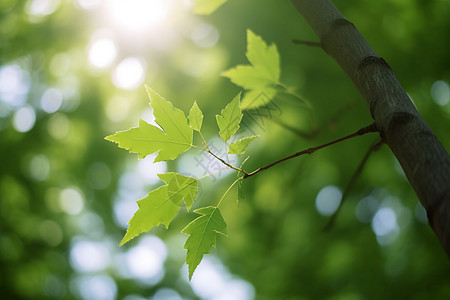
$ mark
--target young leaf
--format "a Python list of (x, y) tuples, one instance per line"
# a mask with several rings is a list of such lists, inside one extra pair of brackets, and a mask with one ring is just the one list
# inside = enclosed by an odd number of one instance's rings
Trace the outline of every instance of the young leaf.
[(240, 108), (240, 93), (221, 111), (221, 115), (216, 115), (216, 118), (219, 129), (219, 135), (225, 142), (229, 140), (234, 133), (239, 129), (239, 125), (243, 115)]
[(194, 13), (202, 15), (208, 15), (212, 13), (216, 10), (228, 0), (192, 0), (194, 7), (193, 9)]
[(249, 136), (251, 137), (246, 137), (239, 140), (234, 143), (231, 143), (229, 147), (229, 151), (228, 154), (243, 154), (248, 146), (255, 138), (260, 137), (258, 136)]
[(247, 51), (246, 55), (251, 65), (241, 65), (223, 72), (222, 75), (229, 78), (234, 83), (242, 87), (248, 91), (242, 101), (241, 109), (250, 109), (260, 107), (270, 102), (277, 92), (272, 86), (279, 84), (280, 74), (280, 58), (275, 44), (268, 46), (261, 38), (248, 29), (247, 34)]
[(125, 149), (132, 153), (139, 153), (139, 158), (143, 158), (148, 155), (159, 151), (158, 155), (155, 159), (155, 162), (175, 159), (182, 153), (191, 148), (193, 136), (193, 131), (187, 123), (187, 119), (182, 111), (173, 107), (173, 105), (147, 86), (146, 87), (150, 100), (150, 104), (153, 108), (156, 123), (165, 131), (161, 130), (155, 126), (149, 124), (142, 120), (139, 120), (139, 126), (125, 131), (118, 132), (105, 138), (110, 141), (118, 143), (120, 147)]
[(197, 194), (197, 180), (190, 177), (186, 177), (176, 173), (157, 174), (167, 185), (162, 186), (152, 191), (144, 198), (137, 201), (139, 208), (129, 222), (129, 226), (125, 235), (119, 245), (122, 245), (142, 233), (148, 231), (155, 226), (162, 224), (167, 228), (169, 224), (176, 215), (181, 205), (183, 198), (189, 210)]
[(199, 132), (200, 132), (202, 124), (203, 119), (203, 115), (201, 111), (196, 102), (195, 101), (191, 109), (190, 110), (188, 118), (189, 120), (189, 124), (191, 128)]
[(189, 211), (195, 199), (198, 189), (197, 182), (196, 178), (188, 177), (172, 172), (168, 172), (170, 173), (158, 174), (161, 180), (168, 184), (168, 196), (172, 201), (176, 203), (180, 203), (183, 198), (188, 210)]
[(226, 235), (227, 233), (226, 229), (227, 225), (217, 207), (208, 206), (193, 211), (201, 215), (185, 227), (182, 232), (190, 235), (185, 244), (184, 248), (188, 250), (187, 253), (186, 262), (189, 267), (189, 279), (191, 279), (196, 268), (202, 260), (204, 254), (209, 254), (211, 247), (216, 245), (216, 238), (217, 234), (221, 234)]
[(278, 52), (275, 43), (269, 46), (263, 41), (261, 37), (254, 34), (251, 30), (247, 30), (247, 51), (246, 55), (249, 61), (254, 67), (256, 69), (264, 73), (267, 78), (271, 80), (274, 84), (278, 83), (280, 75), (280, 61)]

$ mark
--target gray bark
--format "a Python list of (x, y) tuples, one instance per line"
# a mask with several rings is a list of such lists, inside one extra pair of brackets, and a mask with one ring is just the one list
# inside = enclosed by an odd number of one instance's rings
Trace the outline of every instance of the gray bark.
[(427, 212), (430, 225), (441, 243), (448, 257), (450, 257), (450, 157), (445, 149), (422, 118), (395, 76), (394, 72), (386, 62), (376, 54), (352, 23), (345, 19), (329, 0), (290, 0), (294, 5), (318, 36), (323, 50), (333, 58), (349, 76), (369, 107), (377, 128), (381, 136), (392, 151), (401, 165), (410, 183)]

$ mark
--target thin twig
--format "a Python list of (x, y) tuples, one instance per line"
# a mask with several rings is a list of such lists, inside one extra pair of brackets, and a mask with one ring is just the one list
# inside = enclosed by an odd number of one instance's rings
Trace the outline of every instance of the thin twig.
[(205, 151), (209, 153), (225, 165), (232, 169), (236, 170), (246, 175), (243, 176), (248, 176), (249, 174), (249, 173), (242, 169), (234, 166), (224, 160), (209, 150)]
[(324, 144), (298, 152), (294, 154), (281, 159), (263, 167), (259, 168), (251, 173), (242, 172), (246, 175), (243, 176), (244, 179), (257, 174), (278, 164), (287, 160), (306, 154), (311, 154), (318, 150), (332, 145), (357, 136), (363, 135), (370, 132), (376, 132), (377, 130), (374, 122), (371, 125), (364, 127), (352, 134), (346, 136)]
[(344, 202), (347, 198), (349, 194), (365, 166), (371, 154), (379, 148), (384, 142), (381, 138), (371, 145), (371, 146), (368, 150), (360, 163), (352, 176), (343, 193), (341, 199), (340, 203), (337, 209), (330, 218), (327, 224), (324, 226), (323, 231), (327, 231), (331, 229), (335, 222), (337, 216)]
[(292, 40), (294, 44), (307, 45), (305, 46), (316, 47), (322, 48), (322, 47), (321, 43), (317, 42), (306, 41), (304, 40), (294, 39)]

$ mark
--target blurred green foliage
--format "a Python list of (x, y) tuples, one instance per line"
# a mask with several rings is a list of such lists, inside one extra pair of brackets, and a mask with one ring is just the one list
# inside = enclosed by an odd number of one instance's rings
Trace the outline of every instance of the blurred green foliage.
[[(244, 119), (261, 137), (249, 146), (250, 157), (244, 168), (251, 170), (300, 150), (350, 133), (371, 122), (369, 110), (341, 69), (320, 50), (294, 45), (291, 39), (318, 40), (288, 1), (229, 0), (211, 16), (197, 16), (188, 11), (184, 1), (146, 1), (145, 9), (127, 10), (139, 1), (127, 1), (124, 7), (114, 1), (76, 0), (1, 0), (0, 5), (0, 204), (0, 288), (4, 299), (250, 299), (287, 299), (448, 299), (450, 295), (448, 260), (428, 225), (418, 200), (389, 149), (383, 147), (372, 155), (330, 232), (321, 231), (329, 218), (319, 213), (316, 204), (336, 197), (336, 189), (343, 190), (375, 136), (364, 136), (278, 166), (245, 181), (242, 187), (247, 199), (236, 205), (237, 190), (232, 191), (223, 202), (222, 213), (228, 224), (228, 238), (218, 238), (218, 247), (192, 284), (188, 284), (183, 245), (187, 237), (178, 232), (195, 216), (181, 211), (169, 229), (159, 228), (119, 249), (119, 243), (125, 231), (127, 218), (138, 207), (133, 203), (161, 184), (154, 175), (171, 169), (186, 175), (212, 168), (209, 160), (200, 153), (186, 154), (177, 162), (151, 164), (152, 159), (140, 160), (105, 141), (102, 137), (137, 124), (139, 117), (152, 119), (143, 83), (148, 84), (186, 113), (196, 99), (204, 114), (204, 134), (213, 144), (217, 128), (214, 115), (241, 90), (219, 74), (232, 67), (246, 62), (246, 30), (250, 29), (266, 41), (277, 45), (281, 62), (281, 80), (311, 102), (318, 133), (309, 137), (300, 133), (310, 132), (311, 122), (307, 111), (290, 95), (278, 95), (270, 117), (246, 115)], [(367, 1), (335, 1), (338, 8), (357, 27), (379, 55), (389, 63), (420, 112), (446, 148), (450, 150), (450, 74), (448, 50), (450, 43), (450, 2), (446, 0), (412, 1), (391, 0)], [(201, 183), (197, 207), (214, 204), (236, 176), (222, 175)], [(246, 297), (230, 296), (231, 291), (241, 291)]]

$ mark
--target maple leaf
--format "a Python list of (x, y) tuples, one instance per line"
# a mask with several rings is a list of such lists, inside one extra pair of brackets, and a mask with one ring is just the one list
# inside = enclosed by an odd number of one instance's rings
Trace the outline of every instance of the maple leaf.
[(234, 133), (239, 129), (239, 125), (243, 115), (240, 108), (240, 92), (225, 108), (221, 110), (221, 115), (216, 115), (216, 118), (219, 129), (219, 135), (225, 142), (229, 140)]
[(279, 54), (275, 45), (273, 44), (269, 46), (263, 41), (261, 37), (255, 34), (251, 30), (247, 30), (247, 51), (246, 56), (251, 65), (239, 65), (222, 73), (222, 75), (229, 78), (233, 83), (242, 87), (248, 91), (243, 98), (241, 106), (242, 109), (251, 109), (260, 107), (268, 103), (276, 94), (276, 90), (273, 86), (279, 85), (280, 73), (280, 61)]
[(189, 279), (191, 279), (194, 272), (205, 254), (209, 254), (211, 247), (216, 245), (216, 240), (217, 234), (221, 234), (226, 235), (227, 233), (226, 229), (227, 225), (217, 207), (207, 206), (193, 211), (201, 215), (186, 226), (182, 231), (184, 233), (190, 235), (186, 242), (184, 247), (187, 251), (186, 263), (189, 265)]
[(176, 215), (180, 208), (183, 199), (189, 211), (195, 199), (198, 188), (196, 179), (171, 172), (172, 173), (157, 174), (167, 185), (162, 186), (152, 191), (144, 198), (137, 201), (139, 208), (130, 220), (128, 229), (124, 237), (120, 243), (122, 245), (142, 233), (148, 231), (155, 226), (162, 224), (167, 228), (170, 223)]
[(173, 107), (173, 105), (147, 86), (146, 87), (150, 100), (150, 106), (152, 107), (156, 122), (163, 130), (147, 123), (141, 119), (139, 121), (139, 126), (125, 131), (120, 131), (113, 135), (108, 136), (104, 139), (117, 143), (121, 147), (132, 153), (138, 153), (140, 159), (148, 155), (159, 151), (158, 155), (155, 159), (155, 162), (175, 159), (182, 153), (190, 149), (192, 145), (193, 135), (193, 130), (187, 123), (187, 119), (182, 111)]
[(246, 137), (239, 140), (235, 142), (230, 144), (228, 154), (243, 154), (247, 148), (248, 146), (254, 139), (260, 137), (258, 136), (249, 136), (251, 137)]

